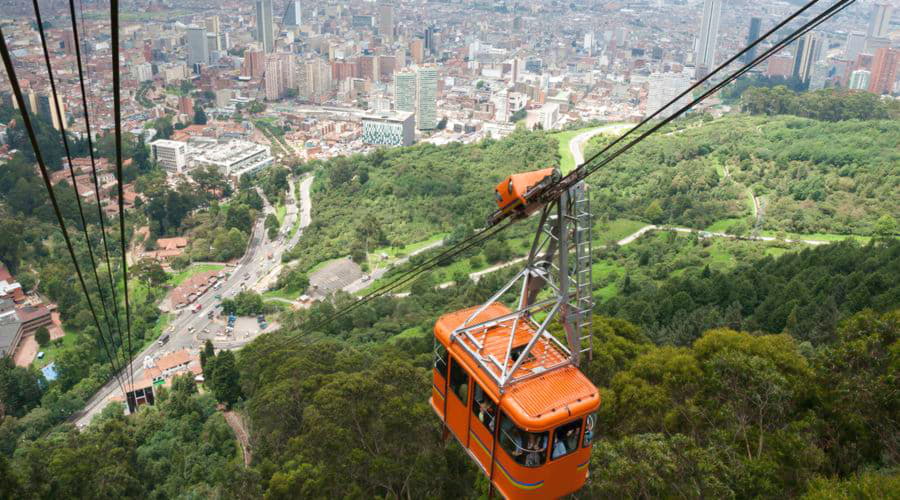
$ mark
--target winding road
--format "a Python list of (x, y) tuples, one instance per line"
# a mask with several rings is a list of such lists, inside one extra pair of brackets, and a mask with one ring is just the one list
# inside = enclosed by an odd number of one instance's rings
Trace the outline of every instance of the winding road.
[(569, 149), (574, 159), (574, 163), (576, 167), (582, 165), (584, 161), (583, 153), (585, 144), (592, 138), (603, 133), (617, 135), (623, 133), (634, 126), (631, 124), (613, 124), (602, 126), (585, 131), (571, 139), (569, 145)]

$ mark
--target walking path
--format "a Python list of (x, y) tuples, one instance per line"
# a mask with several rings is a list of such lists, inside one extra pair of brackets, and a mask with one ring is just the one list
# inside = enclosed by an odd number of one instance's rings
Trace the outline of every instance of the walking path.
[(233, 431), (241, 447), (245, 467), (249, 467), (252, 461), (252, 452), (249, 441), (249, 436), (244, 424), (243, 419), (240, 414), (232, 410), (222, 411), (226, 421)]

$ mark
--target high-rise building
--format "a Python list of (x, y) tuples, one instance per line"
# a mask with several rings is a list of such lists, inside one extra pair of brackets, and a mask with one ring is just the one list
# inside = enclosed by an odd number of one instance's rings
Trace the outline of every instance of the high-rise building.
[(188, 26), (187, 31), (188, 57), (188, 65), (192, 66), (196, 64), (208, 64), (209, 60), (209, 47), (206, 29), (198, 26)]
[[(689, 76), (683, 73), (663, 73), (665, 74), (653, 73), (648, 79), (648, 94), (645, 109), (645, 115), (648, 116), (662, 108), (665, 104), (676, 97), (691, 85), (691, 80)], [(691, 102), (690, 93), (680, 99), (660, 115), (661, 119), (667, 117), (677, 110)]]
[(849, 81), (848, 88), (852, 90), (868, 90), (871, 75), (871, 71), (859, 69), (852, 72)]
[(416, 93), (417, 91), (416, 104), (417, 125), (420, 130), (431, 130), (436, 128), (438, 123), (437, 110), (437, 100), (438, 72), (436, 67), (419, 67), (416, 73), (417, 78)]
[(703, 12), (703, 17), (698, 45), (695, 59), (695, 63), (698, 68), (702, 67), (708, 70), (712, 68), (715, 63), (715, 57), (717, 41), (717, 37), (720, 21), (722, 4), (722, 0), (705, 0)]
[(131, 69), (132, 77), (139, 82), (143, 82), (151, 80), (153, 76), (152, 72), (152, 68), (151, 63), (143, 63), (134, 65)]
[(594, 36), (593, 32), (589, 32), (584, 34), (583, 44), (583, 48), (589, 56), (593, 55), (594, 40)]
[(178, 108), (180, 113), (184, 114), (192, 118), (194, 114), (194, 103), (192, 98), (188, 96), (180, 96), (179, 101)]
[(799, 40), (796, 53), (794, 57), (792, 76), (803, 82), (809, 82), (810, 72), (815, 62), (819, 60), (823, 51), (823, 38), (817, 33), (813, 32), (809, 32)]
[[(751, 20), (746, 44), (749, 45), (759, 39), (761, 29), (762, 19), (754, 16)], [(748, 63), (756, 58), (756, 46), (754, 46), (743, 55), (742, 60), (743, 62)]]
[[(54, 100), (51, 92), (45, 92), (37, 95), (37, 114), (51, 123), (56, 130), (60, 130), (67, 127), (65, 107), (61, 95), (57, 95), (57, 99)], [(62, 120), (61, 124), (57, 114), (57, 106)]]
[(393, 41), (394, 27), (394, 12), (393, 5), (389, 3), (380, 3), (378, 7), (378, 12), (377, 25), (378, 31), (384, 40), (389, 41)]
[(881, 48), (876, 51), (872, 66), (871, 76), (869, 86), (869, 91), (878, 94), (890, 94), (893, 90), (897, 75), (898, 59), (900, 59), (900, 50), (889, 48)]
[(287, 5), (283, 19), (284, 26), (296, 27), (302, 24), (301, 8), (300, 1), (294, 0), (287, 1)]
[(284, 88), (282, 78), (282, 71), (281, 58), (271, 55), (266, 58), (264, 79), (266, 100), (273, 101), (281, 98), (284, 92)]
[(832, 67), (831, 65), (823, 61), (818, 61), (813, 64), (810, 73), (808, 90), (812, 91), (823, 89), (830, 75)]
[(886, 37), (889, 31), (891, 19), (893, 12), (893, 7), (887, 3), (877, 3), (872, 6), (872, 9), (867, 34), (870, 37)]
[(265, 54), (261, 51), (257, 50), (253, 51), (249, 50), (245, 52), (242, 70), (242, 76), (249, 77), (256, 79), (262, 77), (265, 71)]
[(76, 55), (74, 33), (72, 29), (67, 29), (63, 31), (63, 43), (65, 51), (67, 55), (72, 56)]
[(437, 30), (435, 26), (428, 26), (425, 30), (424, 45), (425, 51), (429, 54), (433, 55), (437, 53), (437, 41), (436, 32)]
[(220, 20), (219, 16), (214, 15), (207, 18), (205, 22), (206, 27), (206, 31), (210, 33), (214, 33), (218, 36), (221, 31), (220, 26)]
[(778, 76), (784, 78), (789, 78), (792, 72), (793, 58), (789, 55), (776, 55), (769, 58), (768, 60), (765, 74), (770, 77)]
[(412, 71), (404, 71), (395, 74), (394, 79), (394, 108), (399, 111), (416, 112), (416, 73)]
[(422, 64), (424, 60), (424, 40), (419, 38), (415, 38), (409, 42), (410, 55), (414, 64)]
[(363, 132), (362, 139), (364, 143), (375, 145), (400, 146), (412, 146), (415, 136), (415, 118), (414, 113), (399, 111), (394, 113), (387, 113), (376, 115), (367, 115), (362, 117)]
[(256, 5), (256, 39), (262, 46), (263, 50), (267, 53), (271, 53), (274, 49), (273, 14), (272, 0), (257, 0)]
[(848, 34), (844, 52), (844, 59), (851, 61), (855, 61), (858, 55), (859, 54), (864, 51), (866, 40), (866, 35), (859, 32), (852, 32)]

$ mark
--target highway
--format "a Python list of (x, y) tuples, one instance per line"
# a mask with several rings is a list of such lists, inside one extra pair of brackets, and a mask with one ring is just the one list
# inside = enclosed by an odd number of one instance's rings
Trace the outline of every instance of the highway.
[[(227, 268), (228, 276), (217, 290), (210, 289), (195, 302), (201, 304), (202, 310), (198, 313), (193, 313), (187, 308), (178, 311), (163, 335), (168, 334), (170, 338), (164, 345), (154, 342), (136, 356), (131, 365), (135, 382), (142, 380), (144, 359), (149, 356), (155, 359), (166, 354), (184, 349), (197, 353), (207, 338), (212, 340), (217, 349), (237, 349), (250, 342), (261, 333), (256, 325), (255, 320), (238, 322), (233, 333), (227, 337), (215, 335), (225, 327), (224, 318), (207, 319), (207, 312), (219, 302), (214, 295), (219, 294), (224, 298), (234, 296), (245, 287), (251, 288), (280, 265), (282, 253), (290, 247), (284, 243), (284, 230), (273, 240), (268, 240), (263, 225), (264, 215), (255, 222), (246, 253), (235, 265)], [(72, 415), (69, 420), (82, 428), (116, 396), (123, 396), (117, 381), (113, 379), (103, 386), (87, 403), (83, 410)], [(301, 217), (300, 228), (289, 243), (296, 244), (303, 229), (309, 225), (310, 204), (309, 189), (312, 179), (311, 175), (301, 183), (301, 206), (298, 211), (295, 190), (291, 189), (283, 228), (292, 228), (297, 216)], [(274, 208), (265, 200), (265, 213), (273, 213)], [(123, 375), (123, 383), (129, 384), (131, 379)], [(270, 325), (266, 331), (274, 330), (276, 325)], [(272, 259), (267, 258), (271, 252)]]

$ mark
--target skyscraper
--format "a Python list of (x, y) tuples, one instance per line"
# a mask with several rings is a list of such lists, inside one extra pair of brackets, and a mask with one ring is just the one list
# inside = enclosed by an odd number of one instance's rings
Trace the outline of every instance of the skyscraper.
[[(762, 19), (754, 16), (751, 20), (746, 44), (748, 45), (754, 42), (758, 39), (760, 34)], [(756, 46), (755, 46), (745, 53), (741, 60), (747, 63), (756, 58)]]
[(198, 26), (188, 26), (187, 31), (188, 57), (188, 65), (192, 66), (196, 64), (208, 64), (209, 60), (209, 47), (206, 29)]
[(438, 72), (436, 67), (420, 67), (417, 71), (416, 99), (417, 109), (417, 125), (420, 130), (430, 130), (437, 128), (437, 88)]
[(385, 41), (393, 41), (394, 26), (393, 13), (394, 15), (393, 5), (389, 3), (381, 3), (378, 7), (378, 12), (377, 25), (379, 33)]
[[(37, 95), (37, 106), (38, 114), (46, 120), (50, 122), (55, 129), (60, 130), (66, 127), (66, 116), (65, 108), (61, 95), (57, 95), (55, 103), (51, 92), (45, 92)], [(59, 108), (59, 113), (62, 117), (64, 123), (60, 123), (57, 116), (57, 105)]]
[(809, 32), (802, 37), (798, 43), (793, 66), (792, 76), (803, 82), (809, 81), (810, 72), (813, 66), (821, 57), (823, 46), (823, 41), (821, 36), (814, 32)]
[(219, 16), (212, 16), (207, 18), (205, 23), (208, 42), (208, 48), (210, 52), (215, 51), (222, 51), (220, 24)]
[(287, 5), (283, 19), (284, 25), (293, 27), (300, 26), (302, 23), (301, 8), (300, 1), (295, 0), (287, 1)]
[(884, 3), (875, 3), (872, 7), (867, 35), (870, 37), (886, 37), (889, 31), (891, 19), (893, 12), (893, 8), (890, 4)]
[(715, 55), (717, 43), (717, 36), (720, 22), (721, 8), (721, 0), (705, 0), (703, 14), (699, 43), (696, 54), (695, 63), (698, 68), (702, 67), (708, 70), (712, 68), (715, 62)]
[(401, 111), (416, 112), (416, 73), (409, 71), (404, 71), (395, 74), (394, 79), (394, 87), (395, 110)]
[(256, 5), (256, 20), (257, 26), (256, 35), (256, 39), (262, 46), (263, 50), (267, 53), (271, 53), (274, 49), (273, 16), (272, 0), (257, 0)]
[(900, 58), (900, 50), (889, 48), (879, 48), (876, 52), (873, 62), (871, 76), (868, 90), (873, 93), (880, 94), (890, 94), (896, 81), (898, 62)]
[(436, 54), (437, 50), (435, 33), (436, 35), (436, 29), (433, 25), (425, 28), (424, 49), (430, 54)]
[(858, 32), (852, 32), (848, 34), (844, 52), (844, 59), (851, 61), (855, 61), (858, 55), (864, 50), (866, 41), (866, 35)]

